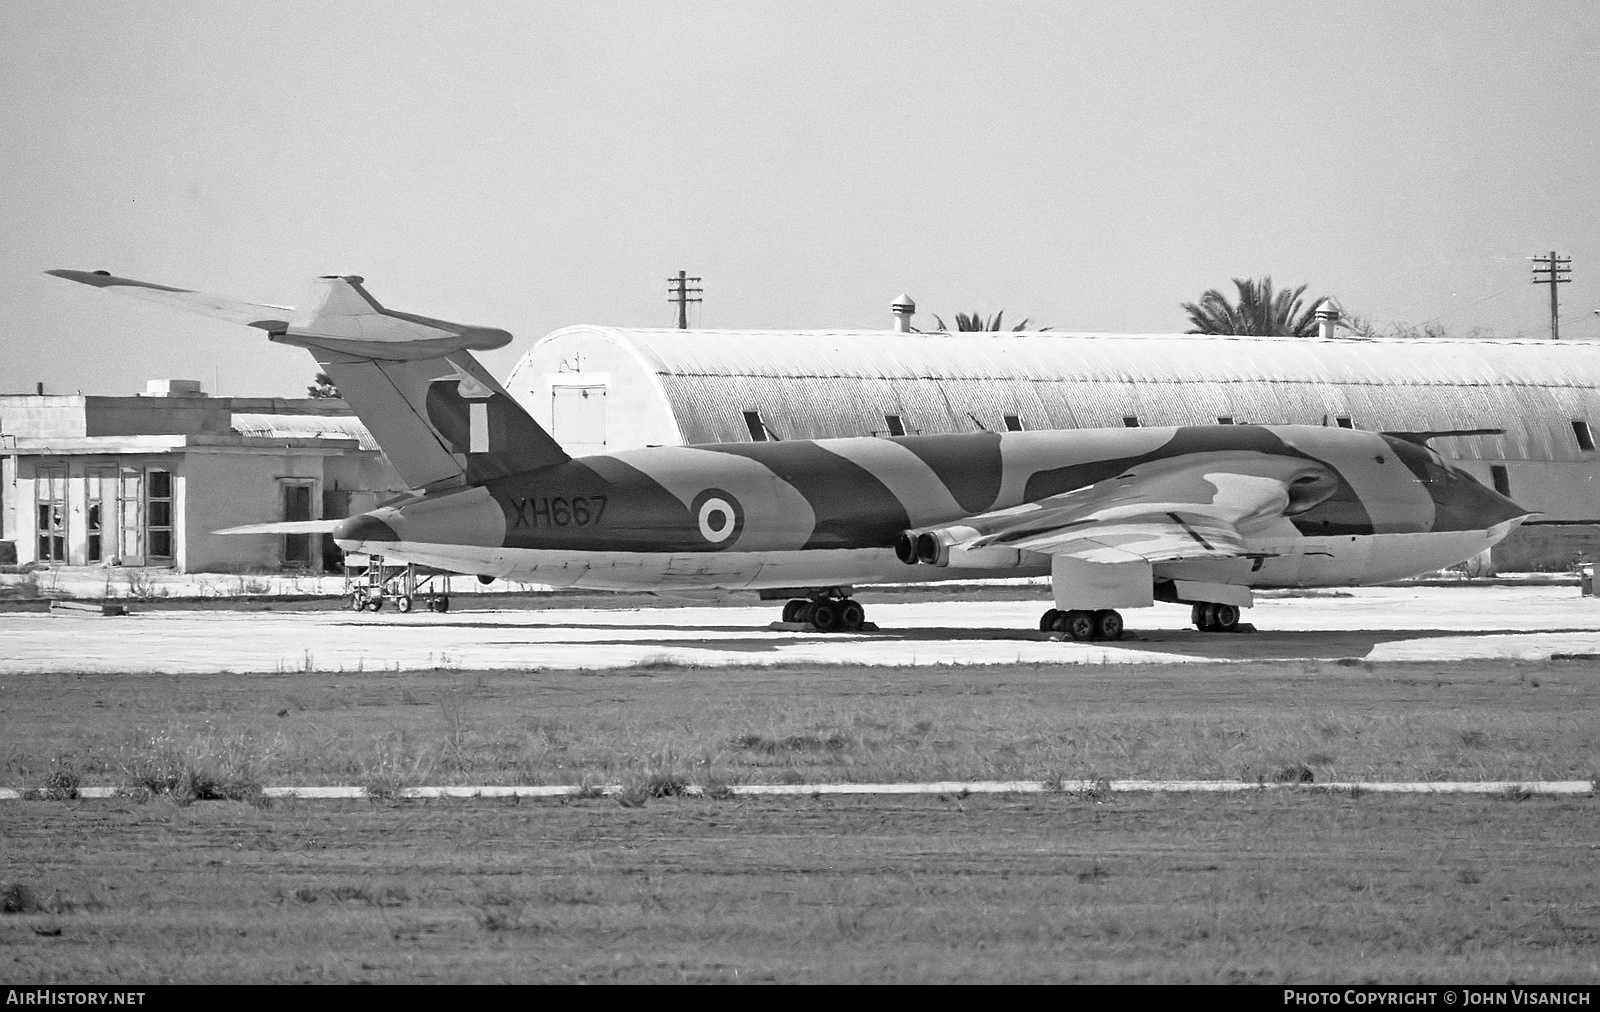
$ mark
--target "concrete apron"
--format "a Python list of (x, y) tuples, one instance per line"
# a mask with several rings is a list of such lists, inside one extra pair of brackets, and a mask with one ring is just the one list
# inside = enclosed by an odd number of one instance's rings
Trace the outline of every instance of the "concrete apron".
[(1048, 595), (1035, 602), (954, 600), (867, 605), (877, 633), (829, 634), (769, 630), (778, 609), (773, 605), (611, 610), (550, 609), (428, 613), (153, 611), (111, 617), (89, 612), (0, 614), (0, 673), (55, 672), (217, 673), (392, 670), (501, 670), (604, 669), (666, 664), (705, 666), (789, 664), (886, 665), (1061, 663), (1237, 662), (1275, 659), (1452, 660), (1479, 658), (1547, 659), (1557, 655), (1600, 656), (1600, 599), (1580, 597), (1575, 587), (1465, 586), (1354, 588), (1344, 597), (1267, 598), (1246, 614), (1259, 634), (1205, 634), (1188, 626), (1189, 608), (1164, 605), (1126, 612), (1129, 634), (1117, 642), (1072, 642), (1035, 631)]

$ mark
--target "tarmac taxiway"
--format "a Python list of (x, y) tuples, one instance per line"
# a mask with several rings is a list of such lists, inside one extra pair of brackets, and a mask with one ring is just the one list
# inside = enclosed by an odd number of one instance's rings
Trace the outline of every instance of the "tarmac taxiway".
[(1538, 660), (1557, 655), (1600, 655), (1600, 599), (1582, 597), (1573, 586), (1461, 586), (1354, 587), (1335, 596), (1264, 597), (1245, 616), (1260, 632), (1233, 634), (1200, 633), (1188, 625), (1188, 608), (1170, 605), (1126, 612), (1128, 634), (1117, 642), (1072, 642), (1035, 631), (1046, 601), (946, 599), (874, 602), (869, 591), (861, 595), (880, 631), (854, 635), (771, 630), (778, 609), (774, 603), (626, 609), (539, 608), (426, 612), (275, 611), (134, 609), (128, 616), (28, 613), (0, 614), (0, 674), (39, 672), (160, 672), (183, 673), (453, 669), (466, 670), (604, 669), (662, 663), (702, 666), (787, 664), (982, 665), (1019, 662), (1105, 664), (1287, 660), (1441, 661), (1496, 658)]

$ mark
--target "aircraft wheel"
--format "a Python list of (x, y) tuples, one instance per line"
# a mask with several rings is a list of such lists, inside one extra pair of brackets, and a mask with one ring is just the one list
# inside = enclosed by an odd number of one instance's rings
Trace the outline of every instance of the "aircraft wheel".
[(363, 610), (365, 606), (365, 595), (359, 591), (352, 593), (351, 597), (350, 606), (351, 610), (359, 612)]
[(374, 612), (381, 610), (383, 603), (383, 597), (374, 596), (367, 599), (365, 603), (365, 609)]
[(1192, 606), (1192, 622), (1198, 630), (1205, 632), (1212, 631), (1214, 619), (1214, 605), (1202, 603), (1197, 603)]
[(436, 610), (441, 613), (448, 612), (450, 599), (447, 595), (439, 595), (436, 600)]
[(803, 621), (800, 617), (801, 613), (808, 603), (806, 600), (794, 599), (789, 601), (783, 606), (782, 621), (786, 623), (793, 623)]
[(852, 600), (847, 599), (841, 603), (839, 609), (838, 626), (842, 631), (855, 632), (860, 630), (865, 619), (865, 614), (863, 606)]
[(1094, 622), (1097, 638), (1108, 640), (1118, 640), (1122, 637), (1124, 626), (1122, 618), (1116, 610), (1099, 610), (1094, 613)]
[(1043, 613), (1039, 621), (1039, 628), (1041, 632), (1060, 631), (1057, 626), (1057, 622), (1062, 614), (1058, 609), (1052, 608)]
[(1239, 609), (1235, 606), (1220, 603), (1213, 606), (1211, 627), (1213, 631), (1232, 632), (1237, 628), (1240, 616)]
[(839, 617), (839, 609), (832, 601), (821, 600), (813, 603), (810, 616), (810, 622), (820, 632), (832, 632), (838, 627)]
[(412, 610), (413, 604), (412, 598), (408, 595), (400, 595), (395, 600), (395, 606), (398, 611), (402, 613), (408, 613)]
[(1070, 610), (1065, 613), (1065, 631), (1075, 640), (1084, 641), (1094, 639), (1097, 632), (1094, 614), (1090, 612), (1079, 610)]

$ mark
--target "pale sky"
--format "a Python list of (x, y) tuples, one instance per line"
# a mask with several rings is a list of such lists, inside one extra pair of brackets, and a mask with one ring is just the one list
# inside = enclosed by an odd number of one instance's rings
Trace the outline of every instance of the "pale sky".
[(1573, 283), (1562, 286), (1563, 336), (1600, 340), (1600, 3), (1442, 3), (700, 3), (58, 3), (0, 0), (0, 392), (133, 393), (153, 377), (194, 378), (220, 394), (302, 395), (316, 368), (305, 351), (270, 346), (260, 333), (102, 294), (41, 274), (54, 267), (85, 269), (290, 306), (316, 274), (361, 273), (376, 299), (398, 310), (511, 329), (518, 341), (484, 359), (501, 377), (536, 338), (565, 325), (671, 326), (666, 279), (681, 268), (704, 278), (705, 300), (691, 322), (718, 328), (887, 328), (892, 298), (909, 291), (929, 328), (932, 313), (999, 310), (1065, 331), (1176, 332), (1188, 326), (1178, 304), (1240, 276), (1268, 275), (1379, 322), (1438, 320), (1452, 331), (1547, 337), (1548, 289), (1531, 285), (1529, 256), (1554, 249), (1573, 258)]

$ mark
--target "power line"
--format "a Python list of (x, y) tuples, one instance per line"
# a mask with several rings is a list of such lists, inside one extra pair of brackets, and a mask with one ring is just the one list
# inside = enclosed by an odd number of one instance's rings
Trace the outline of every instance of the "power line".
[(1571, 257), (1560, 258), (1554, 250), (1546, 257), (1537, 256), (1530, 258), (1535, 262), (1533, 284), (1548, 284), (1550, 288), (1550, 308), (1551, 340), (1559, 340), (1559, 309), (1557, 284), (1570, 282), (1570, 267)]
[(677, 303), (677, 327), (681, 330), (687, 330), (687, 304), (692, 303), (700, 303), (703, 299), (691, 297), (691, 293), (702, 293), (702, 289), (698, 287), (689, 287), (689, 282), (699, 283), (702, 279), (698, 277), (687, 277), (685, 271), (680, 270), (675, 278), (669, 278), (669, 302)]

